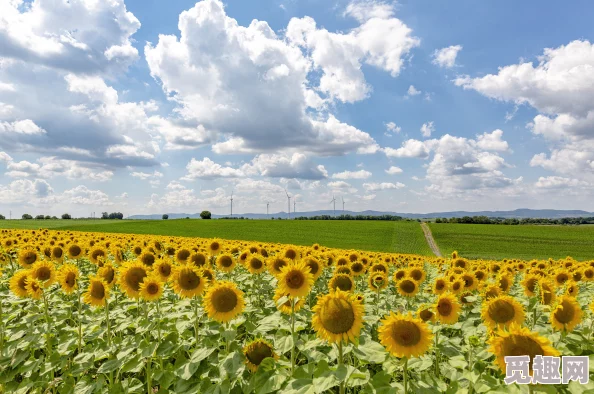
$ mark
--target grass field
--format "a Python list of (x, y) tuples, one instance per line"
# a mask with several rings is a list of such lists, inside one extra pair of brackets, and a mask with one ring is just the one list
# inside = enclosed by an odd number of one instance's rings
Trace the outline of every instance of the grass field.
[(231, 239), (311, 245), (317, 243), (328, 247), (388, 252), (411, 253), (426, 255), (432, 254), (426, 242), (420, 225), (416, 222), (360, 221), (327, 221), (227, 220), (193, 220), (180, 219), (163, 221), (141, 220), (38, 220), (0, 220), (0, 228), (25, 228), (32, 229), (43, 228), (120, 233), (165, 235)]
[(571, 256), (579, 260), (594, 259), (594, 226), (549, 226), (527, 225), (515, 226), (505, 225), (443, 224), (429, 223), (435, 240), (444, 255), (448, 255), (456, 249), (463, 257), (474, 258), (490, 258), (497, 259), (510, 258), (533, 259), (562, 258)]

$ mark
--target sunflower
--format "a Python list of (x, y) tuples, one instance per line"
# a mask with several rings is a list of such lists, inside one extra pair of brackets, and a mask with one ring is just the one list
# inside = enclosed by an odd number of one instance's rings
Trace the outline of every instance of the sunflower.
[(396, 286), (398, 293), (405, 297), (414, 297), (417, 293), (419, 291), (419, 287), (416, 281), (409, 279), (406, 278), (399, 281), (396, 285)]
[(565, 293), (567, 296), (574, 297), (574, 298), (577, 297), (579, 291), (579, 287), (578, 284), (573, 281), (570, 281), (566, 283), (566, 288)]
[(410, 312), (406, 315), (392, 313), (382, 320), (378, 329), (378, 335), (380, 343), (387, 349), (389, 353), (396, 357), (403, 358), (418, 357), (427, 352), (431, 345), (433, 336), (427, 324), (419, 318), (413, 318)]
[(83, 250), (78, 244), (74, 243), (69, 245), (66, 249), (66, 253), (69, 259), (77, 259), (81, 257), (82, 257), (84, 251)]
[(360, 262), (359, 261), (355, 261), (350, 264), (350, 269), (354, 276), (359, 276), (364, 274), (365, 272), (365, 266)]
[(227, 281), (219, 281), (207, 289), (203, 299), (204, 307), (207, 313), (208, 317), (221, 323), (226, 323), (234, 318), (243, 311), (245, 305), (242, 291), (238, 289), (235, 283)]
[(220, 240), (216, 240), (216, 239), (210, 242), (208, 246), (208, 249), (211, 255), (213, 256), (217, 255), (220, 251), (222, 246)]
[(260, 274), (266, 270), (266, 267), (265, 262), (262, 256), (258, 254), (250, 254), (245, 263), (245, 265), (248, 270), (251, 274)]
[(404, 269), (399, 269), (394, 272), (393, 277), (394, 282), (398, 282), (402, 279), (406, 277), (407, 271)]
[(509, 291), (513, 284), (513, 278), (512, 276), (508, 274), (503, 273), (499, 275), (497, 279), (497, 283), (499, 287), (502, 291), (506, 293)]
[(163, 283), (158, 275), (153, 273), (145, 278), (140, 285), (140, 297), (146, 301), (155, 301), (161, 298), (163, 294)]
[(190, 265), (182, 265), (174, 269), (173, 277), (172, 280), (173, 288), (176, 294), (183, 298), (189, 298), (201, 295), (206, 287), (207, 281), (201, 274), (200, 269)]
[(553, 283), (545, 279), (541, 279), (539, 283), (540, 287), (540, 295), (541, 301), (540, 299), (541, 304), (546, 305), (552, 306), (556, 300), (556, 296), (555, 289)]
[(156, 258), (154, 254), (150, 252), (146, 251), (139, 256), (138, 255), (138, 260), (146, 266), (148, 267), (152, 267), (154, 265)]
[(514, 298), (506, 295), (502, 295), (491, 299), (483, 304), (482, 313), (482, 318), (487, 326), (491, 329), (506, 327), (513, 323), (520, 325), (524, 322), (525, 314), (522, 305), (517, 302)]
[(449, 287), (453, 294), (459, 294), (464, 288), (464, 281), (460, 278), (459, 277), (457, 278), (451, 282)]
[[(292, 312), (291, 299), (289, 298), (283, 303), (279, 305), (279, 300), (285, 296), (277, 289), (274, 294), (273, 299), (277, 308), (281, 313), (290, 315)], [(293, 299), (295, 303), (294, 308), (295, 312), (299, 311), (305, 303), (305, 299), (301, 298), (296, 301)]]
[(270, 343), (263, 339), (254, 340), (243, 348), (243, 353), (246, 358), (246, 364), (250, 371), (255, 372), (264, 359), (271, 358), (275, 360), (278, 359), (278, 355), (274, 352), (274, 348)]
[(349, 275), (343, 274), (335, 274), (330, 280), (328, 286), (329, 290), (334, 290), (339, 289), (347, 292), (351, 292), (355, 289), (355, 285), (353, 279)]
[(463, 282), (464, 286), (464, 290), (469, 291), (475, 290), (478, 286), (477, 280), (476, 280), (475, 276), (471, 273), (463, 273), (460, 278)]
[(341, 341), (353, 341), (359, 336), (363, 323), (364, 308), (362, 303), (354, 295), (340, 290), (336, 290), (319, 297), (317, 303), (312, 310), (314, 314), (312, 318), (312, 326), (317, 333), (318, 337), (332, 343), (337, 343)]
[(322, 273), (322, 268), (319, 262), (316, 258), (312, 257), (308, 257), (310, 258), (305, 259), (305, 262), (306, 266), (310, 268), (310, 271), (313, 276), (314, 280), (315, 281)]
[(277, 256), (270, 258), (267, 260), (267, 264), (269, 272), (274, 276), (278, 277), (280, 275), (281, 271), (282, 268), (288, 265), (288, 262), (283, 258)]
[(103, 263), (107, 257), (107, 252), (104, 248), (100, 247), (94, 247), (89, 251), (88, 256), (89, 259), (93, 264), (101, 266)]
[(84, 301), (89, 304), (93, 306), (105, 306), (106, 301), (109, 296), (109, 289), (104, 281), (100, 278), (96, 276), (90, 276), (89, 279), (89, 284), (86, 292), (83, 297)]
[(430, 321), (434, 323), (436, 319), (436, 315), (432, 308), (428, 306), (423, 304), (418, 308), (417, 313), (418, 317), (423, 321), (426, 322)]
[(24, 269), (15, 272), (11, 278), (9, 283), (9, 287), (12, 293), (16, 295), (17, 297), (24, 298), (28, 297), (27, 286), (26, 288), (27, 283), (27, 279), (29, 276), (29, 270)]
[(499, 330), (487, 343), (490, 345), (489, 351), (496, 356), (496, 362), (502, 372), (506, 372), (506, 366), (505, 357), (510, 356), (517, 356), (528, 355), (532, 361), (536, 355), (547, 356), (559, 356), (559, 352), (552, 347), (550, 342), (547, 338), (539, 336), (537, 333), (532, 332), (527, 328), (512, 324), (508, 331)]
[(443, 293), (438, 299), (436, 303), (437, 318), (441, 323), (448, 324), (453, 324), (457, 322), (459, 317), (460, 309), (460, 305), (458, 301), (455, 296), (449, 293)]
[(216, 265), (217, 269), (223, 272), (227, 273), (232, 272), (236, 265), (235, 259), (234, 259), (232, 255), (226, 254), (220, 254), (216, 259)]
[(60, 269), (57, 275), (58, 282), (60, 283), (62, 290), (65, 294), (72, 294), (77, 287), (77, 282), (79, 275), (79, 270), (74, 264), (66, 263)]
[(570, 279), (570, 275), (569, 272), (563, 269), (560, 269), (555, 272), (554, 277), (555, 284), (558, 286), (561, 286)]
[(306, 266), (304, 262), (296, 261), (282, 268), (279, 276), (277, 285), (279, 289), (283, 294), (287, 294), (291, 297), (305, 297), (309, 292), (313, 284), (314, 280), (313, 276), (310, 271), (310, 268)]
[(138, 298), (140, 295), (140, 285), (146, 276), (148, 275), (146, 266), (137, 261), (131, 261), (120, 267), (118, 271), (118, 281), (119, 285), (129, 298)]
[(215, 282), (216, 282), (216, 275), (214, 271), (210, 268), (203, 267), (205, 268), (200, 268), (199, 271), (200, 275), (206, 279), (207, 280), (206, 285), (207, 287), (211, 285)]
[(417, 267), (411, 267), (413, 268), (409, 268), (407, 272), (407, 276), (411, 278), (417, 282), (417, 283), (421, 283), (425, 280), (426, 276), (426, 275), (425, 271), (421, 268)]
[(337, 266), (334, 272), (334, 275), (342, 274), (346, 274), (347, 275), (352, 276), (352, 272), (349, 267), (345, 266)]
[(524, 288), (524, 292), (528, 297), (532, 297), (536, 296), (536, 289), (540, 278), (538, 275), (532, 274), (526, 274), (524, 280), (521, 282)]
[(189, 259), (191, 263), (195, 266), (199, 268), (205, 267), (207, 264), (208, 259), (207, 256), (202, 253), (198, 252), (196, 252), (191, 255)]
[(33, 264), (30, 271), (30, 276), (34, 279), (39, 280), (42, 284), (44, 288), (51, 286), (56, 280), (56, 270), (54, 264), (50, 262), (41, 260)]
[(51, 259), (56, 262), (60, 263), (63, 261), (64, 257), (64, 253), (62, 247), (58, 246), (54, 246), (51, 250)]
[(444, 278), (436, 278), (434, 283), (433, 286), (433, 293), (436, 294), (442, 294), (448, 290), (448, 283), (446, 279)]
[(386, 274), (388, 274), (388, 267), (383, 263), (374, 263), (370, 268), (370, 272), (382, 272)]
[(18, 263), (24, 268), (29, 268), (37, 261), (38, 257), (37, 253), (31, 248), (25, 248), (27, 249), (22, 249), (19, 251), (18, 258)]
[(158, 275), (162, 282), (166, 282), (170, 280), (173, 272), (173, 268), (172, 264), (168, 261), (164, 260), (158, 260), (153, 266), (153, 272)]
[(111, 263), (107, 263), (97, 270), (97, 276), (101, 278), (110, 289), (115, 283), (116, 281), (116, 272), (112, 264)]
[(492, 284), (490, 285), (489, 285), (485, 288), (484, 289), (482, 293), (484, 298), (487, 300), (500, 296), (503, 293), (498, 285)]
[(300, 252), (297, 248), (293, 247), (287, 247), (282, 253), (282, 257), (283, 257), (290, 260), (295, 260), (299, 258), (300, 256)]
[(385, 289), (388, 285), (389, 280), (387, 275), (383, 273), (379, 272), (375, 273), (368, 276), (368, 285), (369, 289), (375, 292), (379, 292), (380, 290)]
[(25, 286), (28, 296), (34, 299), (40, 299), (43, 295), (43, 285), (41, 281), (30, 276), (29, 275), (26, 279), (26, 284)]
[(189, 250), (185, 248), (180, 248), (175, 254), (175, 260), (180, 264), (185, 264), (188, 260), (190, 258), (191, 254), (190, 250)]
[(551, 312), (550, 321), (553, 328), (562, 331), (564, 330), (570, 332), (582, 321), (582, 311), (575, 298), (568, 296), (563, 296), (558, 301), (556, 308)]

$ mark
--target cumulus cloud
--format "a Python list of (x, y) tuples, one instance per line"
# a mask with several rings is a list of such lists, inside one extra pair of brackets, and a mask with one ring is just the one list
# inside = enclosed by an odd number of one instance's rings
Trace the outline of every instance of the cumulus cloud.
[(4, 204), (25, 203), (33, 203), (52, 194), (53, 190), (47, 181), (40, 179), (31, 180), (27, 179), (19, 179), (21, 180), (16, 180), (7, 185), (0, 185), (0, 203)]
[(455, 66), (455, 62), (458, 54), (462, 49), (462, 45), (455, 45), (451, 46), (437, 50), (433, 53), (433, 63), (443, 68), (451, 68)]
[(142, 180), (146, 180), (151, 179), (153, 180), (164, 177), (162, 176), (164, 175), (160, 172), (155, 170), (153, 173), (141, 172), (136, 172), (138, 171), (132, 172), (129, 174), (133, 177), (134, 177), (138, 178)]
[(406, 158), (427, 158), (429, 155), (429, 150), (425, 143), (422, 141), (411, 139), (405, 141), (400, 148), (396, 149), (388, 147), (383, 149), (384, 153), (389, 157)]
[(188, 173), (180, 179), (190, 181), (198, 179), (212, 179), (219, 178), (240, 177), (244, 175), (243, 171), (230, 167), (226, 167), (214, 162), (207, 157), (206, 157), (201, 160), (197, 160), (193, 157), (186, 167)]
[(538, 181), (535, 184), (536, 187), (546, 189), (569, 188), (582, 187), (586, 187), (591, 185), (587, 182), (583, 181), (573, 178), (569, 178), (556, 176), (549, 176), (547, 177), (539, 177)]
[(288, 178), (309, 179), (313, 180), (326, 178), (328, 174), (324, 166), (315, 164), (308, 156), (300, 153), (293, 153), (292, 155), (286, 154), (262, 154), (255, 157), (249, 164), (245, 164), (241, 169), (248, 175), (257, 175), (269, 177), (284, 178)]
[(385, 190), (389, 190), (400, 189), (405, 187), (405, 185), (399, 182), (395, 183), (385, 182), (381, 182), (383, 183), (364, 183), (363, 186), (366, 191), (369, 192)]
[(413, 85), (410, 85), (407, 91), (407, 95), (410, 96), (415, 96), (421, 94), (421, 91), (416, 89)]
[(351, 188), (351, 185), (348, 183), (344, 181), (333, 181), (328, 183), (328, 187), (332, 188), (333, 189), (346, 189)]
[(386, 129), (389, 132), (396, 133), (396, 134), (400, 133), (402, 129), (393, 122), (387, 122), (389, 123), (385, 123)]
[(385, 170), (386, 173), (390, 175), (393, 175), (402, 173), (404, 171), (400, 168), (395, 166), (391, 166), (389, 169)]
[(9, 155), (3, 156), (1, 151), (0, 156), (6, 163), (7, 172), (4, 174), (13, 178), (23, 178), (27, 177), (36, 178), (48, 179), (56, 177), (62, 177), (73, 180), (78, 179), (85, 179), (102, 182), (110, 180), (114, 175), (113, 171), (109, 170), (102, 166), (85, 163), (72, 160), (65, 160), (54, 157), (41, 157), (35, 163), (27, 161), (14, 161)]
[(424, 123), (421, 127), (420, 130), (423, 137), (427, 138), (431, 136), (432, 132), (436, 131), (435, 130), (435, 129), (433, 121), (429, 121), (431, 122)]
[(361, 170), (357, 171), (345, 171), (333, 174), (331, 178), (338, 179), (366, 179), (372, 176), (372, 173), (368, 171), (364, 170)]

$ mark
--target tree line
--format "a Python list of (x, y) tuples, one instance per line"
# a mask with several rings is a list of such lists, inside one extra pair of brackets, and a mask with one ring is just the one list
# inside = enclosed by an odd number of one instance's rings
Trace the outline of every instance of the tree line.
[(392, 221), (401, 221), (403, 220), (410, 221), (413, 219), (407, 219), (400, 216), (390, 215), (379, 215), (375, 216), (369, 215), (358, 215), (342, 214), (338, 216), (325, 215), (311, 216), (310, 217), (302, 216), (295, 218), (297, 220), (369, 220)]
[(514, 218), (507, 218), (495, 217), (491, 218), (486, 216), (463, 216), (465, 217), (453, 218), (439, 218), (435, 219), (435, 223), (451, 223), (474, 224), (489, 224), (512, 225), (527, 225), (531, 224), (550, 225), (569, 225), (594, 224), (594, 217), (572, 217), (555, 219), (543, 218), (524, 218), (520, 219)]

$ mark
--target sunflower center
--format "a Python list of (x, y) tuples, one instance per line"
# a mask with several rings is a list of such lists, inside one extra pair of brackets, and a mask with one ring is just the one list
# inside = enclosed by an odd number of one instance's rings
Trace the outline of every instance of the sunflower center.
[(416, 270), (412, 270), (410, 274), (411, 274), (411, 276), (414, 280), (419, 281), (421, 280), (423, 274), (421, 270), (415, 269)]
[(407, 321), (398, 321), (392, 325), (391, 335), (394, 340), (398, 345), (406, 347), (411, 347), (416, 345), (420, 342), (421, 338), (421, 332), (419, 328), (415, 323)]
[(136, 246), (133, 250), (134, 254), (139, 255), (141, 254), (142, 250), (143, 249), (139, 246)]
[(18, 287), (22, 290), (26, 291), (27, 280), (27, 276), (24, 276), (20, 278), (18, 282)]
[(143, 255), (142, 261), (144, 265), (151, 266), (154, 264), (155, 260), (155, 259), (154, 255), (150, 254), (146, 253), (148, 254)]
[(76, 276), (73, 272), (69, 272), (66, 276), (64, 280), (65, 283), (70, 287), (74, 287), (75, 283)]
[(115, 271), (112, 269), (105, 269), (102, 276), (105, 281), (109, 284), (114, 280), (115, 275)]
[(301, 289), (305, 282), (305, 277), (302, 272), (298, 271), (292, 271), (287, 274), (286, 279), (286, 283), (289, 288), (294, 289)]
[(510, 321), (514, 318), (515, 314), (515, 309), (513, 305), (508, 302), (504, 300), (497, 300), (489, 305), (488, 310), (488, 314), (491, 319), (498, 323), (505, 323)]
[(292, 249), (288, 249), (285, 253), (285, 257), (286, 257), (293, 260), (295, 259), (297, 255), (296, 251)]
[(102, 250), (96, 250), (92, 252), (92, 258), (96, 260), (100, 257), (104, 257), (105, 255), (104, 251)]
[(405, 293), (410, 294), (414, 292), (416, 288), (416, 286), (414, 282), (410, 280), (406, 279), (406, 280), (401, 281), (399, 285), (400, 289)]
[(406, 272), (402, 270), (400, 270), (395, 273), (395, 279), (398, 280), (402, 279), (406, 274)]
[(140, 284), (147, 275), (144, 269), (137, 267), (130, 269), (127, 273), (125, 277), (126, 284), (135, 291), (139, 291)]
[(105, 296), (105, 290), (103, 285), (99, 282), (93, 282), (90, 290), (90, 294), (93, 298), (98, 299), (103, 299)]
[(336, 287), (343, 291), (351, 291), (353, 285), (352, 281), (349, 277), (345, 275), (343, 275), (335, 277), (334, 283), (335, 287)]
[(251, 267), (257, 270), (262, 268), (263, 264), (259, 259), (255, 258), (253, 258), (252, 260), (251, 258), (250, 265)]
[(231, 267), (233, 264), (233, 259), (228, 256), (222, 256), (219, 261), (221, 266), (227, 268)]
[(317, 262), (313, 261), (309, 260), (311, 261), (308, 261), (307, 265), (310, 269), (310, 272), (315, 276), (319, 269), (319, 266)]
[(213, 242), (212, 244), (211, 242), (210, 248), (211, 250), (216, 251), (220, 248), (220, 244), (217, 242)]
[(192, 271), (193, 270), (186, 269), (180, 273), (179, 280), (179, 284), (182, 289), (187, 290), (194, 290), (199, 286), (201, 282), (201, 278)]
[(566, 324), (572, 321), (575, 315), (574, 307), (568, 302), (564, 300), (561, 305), (561, 306), (557, 308), (554, 314), (555, 319), (562, 324)]
[(468, 275), (464, 275), (463, 277), (464, 285), (467, 288), (469, 288), (473, 286), (474, 282), (474, 280), (472, 276)]
[(526, 283), (526, 288), (529, 292), (533, 293), (535, 290), (536, 285), (538, 282), (539, 281), (535, 278), (529, 278), (527, 282)]
[(437, 307), (438, 313), (442, 316), (450, 316), (452, 312), (453, 307), (450, 301), (448, 300), (440, 300), (438, 303)]
[(179, 261), (186, 261), (189, 257), (191, 252), (186, 249), (181, 249), (177, 254), (177, 256), (176, 256)]
[(480, 281), (484, 279), (485, 273), (482, 271), (476, 271), (475, 273), (475, 277)]
[(159, 271), (162, 276), (169, 276), (171, 273), (171, 266), (170, 266), (167, 264), (161, 264), (159, 267)]
[(159, 290), (159, 288), (158, 284), (154, 283), (149, 283), (146, 289), (149, 294), (152, 295), (158, 294)]
[(557, 275), (557, 282), (561, 284), (565, 283), (568, 279), (568, 275), (564, 273), (561, 273)]
[(49, 280), (51, 276), (51, 270), (47, 267), (40, 267), (37, 271), (36, 273), (37, 279), (44, 281)]
[(53, 249), (52, 253), (53, 257), (57, 258), (61, 258), (63, 254), (63, 252), (61, 248), (57, 247)]
[(441, 281), (437, 281), (435, 285), (436, 290), (440, 291), (444, 289), (445, 287), (445, 282), (440, 280)]
[(541, 346), (531, 338), (521, 335), (512, 335), (503, 342), (503, 352), (505, 356), (521, 356), (528, 355), (532, 361), (536, 355), (543, 355), (544, 352)]
[(36, 253), (31, 251), (29, 251), (25, 253), (24, 258), (25, 263), (29, 265), (33, 264), (36, 261), (37, 257)]
[(422, 320), (426, 322), (433, 318), (434, 314), (433, 312), (428, 309), (423, 309), (419, 314), (419, 316)]
[(266, 344), (259, 342), (255, 342), (249, 349), (246, 353), (246, 357), (249, 361), (251, 363), (257, 366), (261, 364), (264, 359), (269, 357), (273, 357), (273, 353), (270, 347)]
[(200, 267), (206, 264), (206, 258), (203, 254), (199, 253), (197, 253), (192, 256), (191, 260), (194, 265)]
[(222, 288), (213, 293), (212, 298), (212, 303), (216, 311), (224, 313), (232, 311), (237, 305), (238, 301), (237, 296), (234, 291), (230, 289)]
[(69, 254), (74, 257), (79, 256), (82, 252), (81, 248), (77, 245), (71, 245), (69, 249)]
[(338, 298), (339, 299), (330, 299), (321, 307), (320, 316), (321, 322), (325, 329), (334, 334), (342, 334), (348, 332), (353, 327), (355, 320), (355, 316), (352, 305), (347, 300)]
[(358, 273), (362, 271), (364, 267), (363, 266), (361, 263), (357, 262), (356, 262), (351, 265), (351, 270), (354, 272)]

